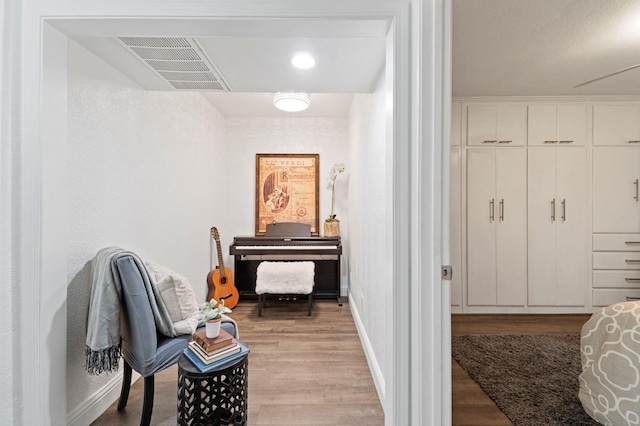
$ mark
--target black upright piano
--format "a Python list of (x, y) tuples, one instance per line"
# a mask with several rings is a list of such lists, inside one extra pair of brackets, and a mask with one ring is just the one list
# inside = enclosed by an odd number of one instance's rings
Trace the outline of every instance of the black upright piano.
[(241, 298), (252, 299), (257, 299), (255, 292), (256, 270), (261, 261), (297, 261), (310, 260), (315, 263), (314, 299), (335, 299), (342, 305), (340, 297), (340, 257), (342, 253), (341, 237), (321, 237), (292, 235), (297, 233), (283, 223), (279, 223), (277, 229), (268, 225), (265, 236), (236, 236), (229, 248), (229, 253), (234, 256), (235, 273), (234, 277), (235, 283)]

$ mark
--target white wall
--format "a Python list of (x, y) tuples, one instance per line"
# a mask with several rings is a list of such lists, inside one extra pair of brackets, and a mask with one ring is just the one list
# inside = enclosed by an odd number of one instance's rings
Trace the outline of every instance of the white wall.
[(84, 343), (88, 300), (90, 292), (90, 261), (98, 250), (106, 246), (117, 245), (135, 252), (142, 257), (164, 265), (187, 277), (193, 284), (200, 301), (204, 300), (207, 288), (205, 279), (210, 267), (209, 254), (210, 227), (223, 217), (218, 201), (228, 191), (220, 182), (229, 182), (223, 175), (225, 165), (213, 160), (223, 158), (224, 119), (200, 94), (146, 92), (98, 58), (73, 42), (69, 42), (68, 79), (68, 225), (67, 376), (67, 406), (71, 419), (81, 417), (95, 396), (111, 378), (107, 375), (89, 376), (83, 369)]
[[(347, 189), (350, 165), (347, 160), (348, 146), (348, 120), (344, 118), (250, 118), (236, 117), (226, 119), (226, 156), (219, 159), (219, 165), (224, 166), (225, 174), (224, 184), (226, 197), (223, 207), (225, 228), (219, 229), (225, 258), (225, 266), (233, 266), (233, 258), (228, 255), (228, 247), (234, 236), (243, 235), (253, 235), (255, 226), (255, 153), (319, 153), (320, 170), (319, 185), (320, 218), (319, 227), (322, 236), (324, 219), (329, 216), (331, 205), (331, 192), (327, 187), (327, 181), (330, 169), (336, 163), (346, 163), (346, 172), (338, 177), (336, 185), (336, 201), (335, 212), (341, 223), (341, 235), (344, 248), (349, 240), (348, 234)], [(347, 285), (347, 252), (343, 249), (342, 275), (342, 294), (346, 295)]]
[(20, 413), (19, 403), (21, 399), (21, 394), (18, 377), (19, 363), (13, 356), (18, 350), (15, 336), (20, 335), (16, 312), (13, 311), (18, 304), (19, 290), (12, 284), (18, 281), (17, 264), (19, 257), (14, 251), (19, 239), (18, 232), (21, 222), (17, 213), (16, 200), (20, 193), (18, 165), (16, 159), (20, 150), (20, 135), (19, 122), (21, 115), (19, 109), (15, 107), (20, 104), (21, 81), (20, 64), (21, 57), (20, 44), (20, 22), (22, 2), (13, 0), (0, 3), (0, 86), (0, 169), (0, 289), (2, 296), (0, 300), (0, 339), (3, 343), (0, 349), (0, 376), (4, 382), (0, 389), (0, 417), (5, 424), (14, 424)]
[(393, 282), (391, 278), (392, 264), (389, 247), (392, 243), (387, 236), (387, 225), (391, 219), (388, 206), (391, 202), (387, 188), (391, 179), (387, 156), (388, 146), (386, 125), (387, 109), (386, 92), (383, 73), (373, 93), (356, 95), (350, 112), (350, 136), (349, 163), (351, 167), (348, 204), (350, 228), (348, 251), (350, 262), (350, 305), (357, 323), (361, 324), (360, 332), (379, 395), (384, 405), (385, 389), (384, 371), (388, 371), (386, 346), (390, 341), (387, 331), (387, 320), (393, 314), (390, 307)]

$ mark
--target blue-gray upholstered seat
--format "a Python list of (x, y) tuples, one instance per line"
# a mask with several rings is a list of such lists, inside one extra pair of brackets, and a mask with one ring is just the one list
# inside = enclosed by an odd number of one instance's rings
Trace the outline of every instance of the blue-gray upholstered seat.
[[(183, 335), (171, 338), (157, 332), (152, 311), (142, 277), (137, 265), (131, 256), (124, 256), (116, 260), (116, 265), (122, 284), (122, 299), (121, 322), (122, 354), (125, 362), (123, 382), (118, 410), (122, 410), (126, 407), (133, 369), (145, 378), (143, 407), (141, 425), (150, 425), (153, 406), (154, 382), (154, 374), (176, 363), (185, 348), (192, 339), (192, 335)], [(237, 338), (237, 331), (234, 323), (223, 320), (222, 328)]]

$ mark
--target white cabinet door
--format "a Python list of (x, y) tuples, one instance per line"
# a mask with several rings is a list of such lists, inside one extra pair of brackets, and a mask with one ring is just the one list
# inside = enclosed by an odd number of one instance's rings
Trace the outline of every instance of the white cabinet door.
[(457, 103), (452, 103), (451, 126), (451, 146), (457, 146), (461, 145), (462, 134), (461, 133), (461, 119), (462, 117), (461, 104)]
[(557, 243), (556, 247), (557, 269), (557, 306), (586, 306), (586, 278), (587, 274), (586, 265), (586, 212), (587, 201), (586, 166), (586, 151), (582, 149), (557, 149), (557, 182), (556, 191), (559, 209), (560, 219), (557, 223)]
[(497, 104), (483, 105), (469, 105), (467, 109), (467, 145), (474, 146), (492, 146), (496, 145), (511, 146), (521, 146), (525, 144), (527, 133), (527, 112), (526, 105)]
[(472, 305), (495, 305), (497, 301), (496, 288), (496, 223), (495, 216), (496, 166), (495, 149), (468, 149), (467, 154), (467, 304)]
[(526, 273), (526, 151), (521, 149), (468, 149), (467, 155), (467, 305), (504, 306), (523, 306), (525, 301)]
[(528, 110), (528, 145), (541, 145), (557, 143), (556, 116), (556, 109), (555, 105), (529, 105)]
[(533, 306), (585, 306), (586, 188), (586, 153), (584, 149), (558, 148), (529, 149), (528, 162), (528, 260), (528, 305)]
[(497, 143), (497, 105), (470, 105), (467, 109), (467, 145), (478, 145), (493, 144)]
[(451, 265), (454, 271), (451, 281), (451, 306), (462, 306), (462, 273), (461, 232), (461, 216), (462, 208), (461, 204), (460, 149), (459, 145), (451, 148), (450, 161), (450, 251)]
[(594, 145), (623, 145), (636, 144), (640, 143), (640, 106), (636, 105), (594, 105), (593, 110), (593, 141)]
[(528, 110), (528, 144), (531, 146), (545, 146), (562, 145), (585, 146), (587, 137), (587, 115), (586, 104), (561, 104), (559, 105), (529, 105)]
[(498, 105), (497, 112), (497, 136), (499, 145), (508, 146), (523, 146), (526, 144), (527, 132), (527, 109), (526, 105)]
[(609, 148), (597, 147), (593, 149), (593, 233), (640, 233), (640, 203), (638, 189), (640, 174), (640, 149), (636, 148), (622, 147)]
[(587, 138), (587, 109), (585, 104), (561, 104), (557, 106), (557, 137), (559, 145), (570, 144), (573, 146), (585, 146)]
[(527, 252), (526, 239), (527, 235), (526, 186), (526, 149), (496, 149), (496, 221), (497, 225), (496, 250), (496, 262), (497, 272), (496, 285), (497, 305), (504, 306), (524, 306), (526, 297), (527, 273)]
[(557, 279), (556, 260), (556, 222), (558, 218), (558, 208), (556, 196), (556, 149), (529, 149), (528, 160), (528, 304), (534, 306), (550, 306), (555, 305), (555, 288)]

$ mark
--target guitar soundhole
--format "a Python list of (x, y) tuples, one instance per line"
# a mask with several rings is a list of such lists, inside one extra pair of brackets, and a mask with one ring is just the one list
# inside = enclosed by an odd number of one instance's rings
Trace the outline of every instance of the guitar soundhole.
[(220, 279), (220, 283), (224, 285), (225, 284), (226, 284), (227, 279), (225, 278), (227, 277), (221, 277)]

